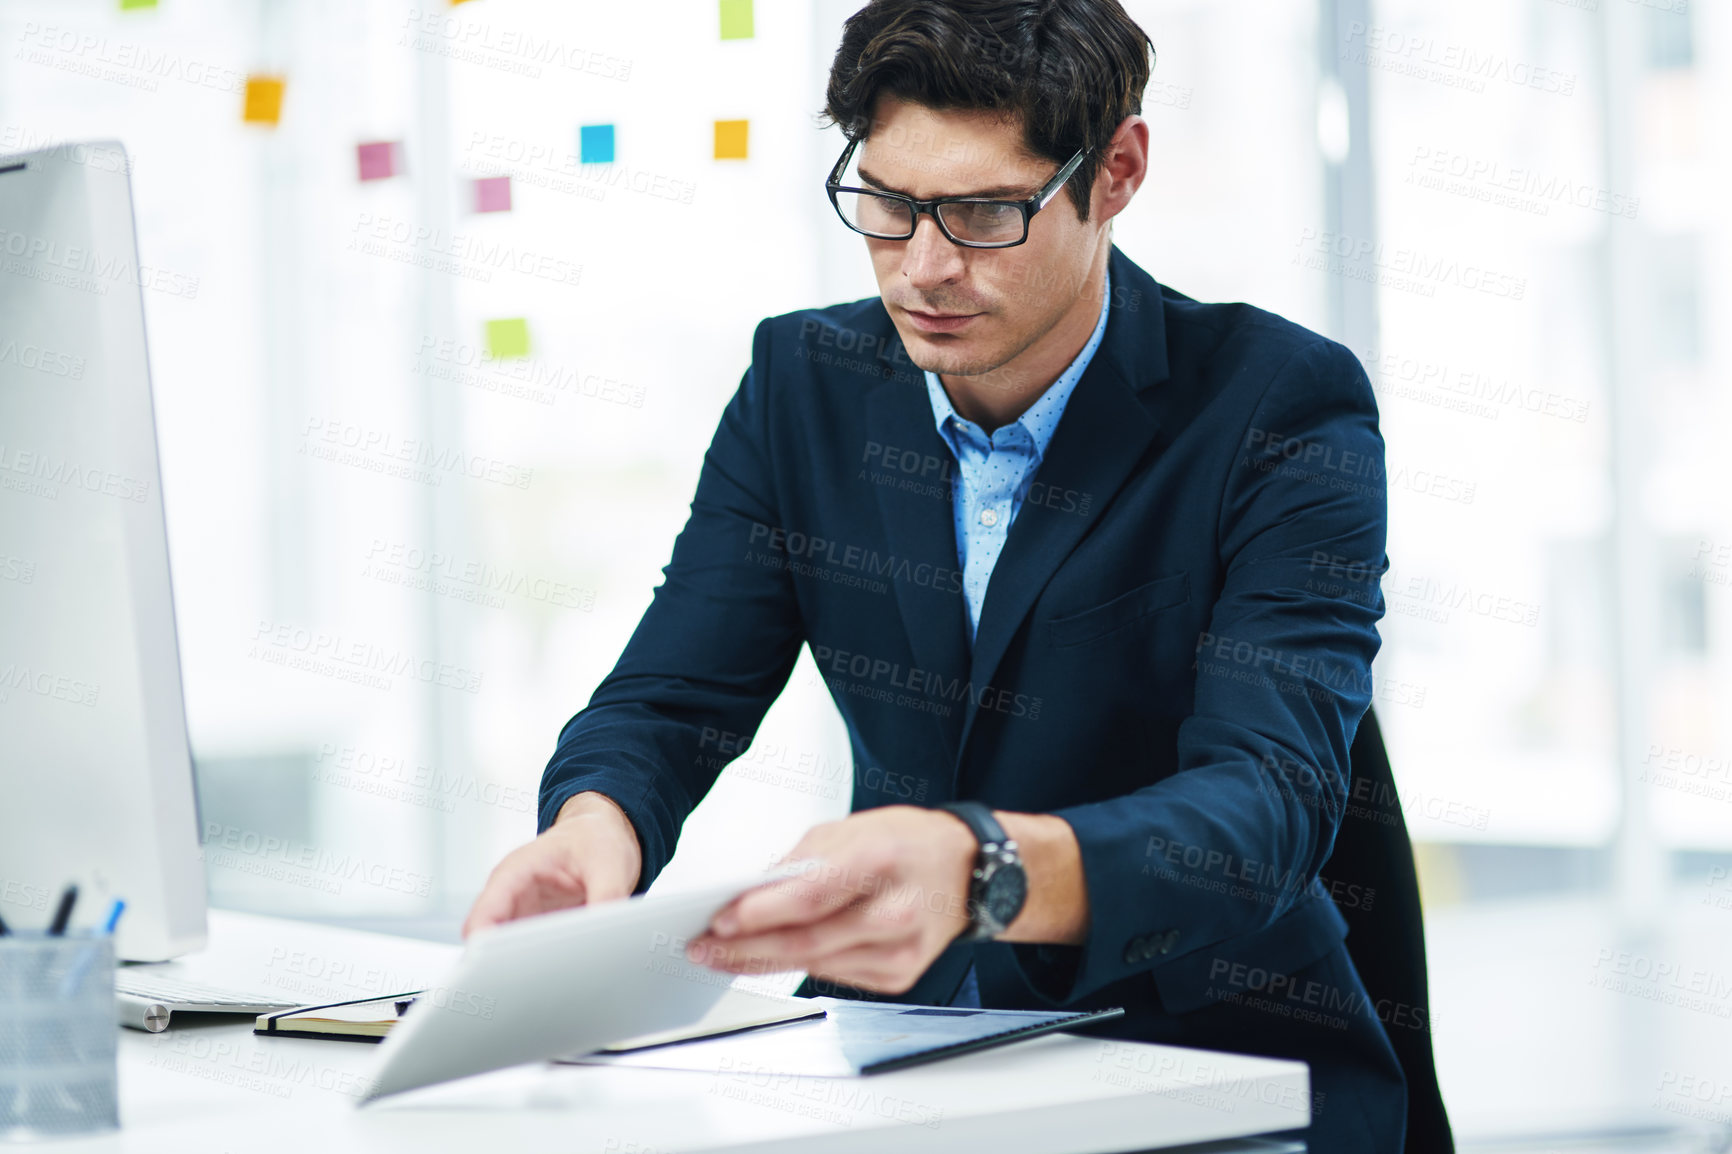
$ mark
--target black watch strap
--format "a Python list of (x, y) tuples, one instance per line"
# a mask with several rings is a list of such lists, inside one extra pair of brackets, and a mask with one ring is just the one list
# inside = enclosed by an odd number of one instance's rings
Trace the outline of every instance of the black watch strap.
[(992, 844), (1002, 845), (1009, 840), (1007, 833), (993, 815), (989, 807), (978, 801), (953, 801), (940, 804), (937, 808), (953, 814), (967, 824), (982, 847)]
[[(936, 807), (957, 817), (967, 825), (979, 843), (969, 883), (969, 925), (957, 940), (976, 941), (989, 940), (1003, 932), (1019, 913), (1026, 894), (1026, 882), (1015, 843), (985, 805), (975, 801), (946, 802)], [(1008, 893), (1003, 888), (1007, 881), (1012, 887)], [(995, 893), (1009, 900), (994, 900)]]

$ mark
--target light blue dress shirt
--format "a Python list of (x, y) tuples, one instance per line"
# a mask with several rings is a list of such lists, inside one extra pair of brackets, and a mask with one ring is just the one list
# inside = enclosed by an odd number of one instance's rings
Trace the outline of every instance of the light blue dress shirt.
[(1100, 317), (1089, 339), (1065, 372), (1015, 421), (987, 435), (980, 426), (956, 413), (937, 374), (927, 371), (925, 377), (937, 429), (956, 459), (958, 470), (952, 489), (954, 520), (971, 643), (974, 638), (991, 573), (1071, 395), (1104, 337), (1111, 286), (1108, 274)]
[[(1100, 317), (1087, 343), (1060, 377), (1017, 420), (987, 435), (981, 427), (956, 413), (937, 374), (927, 371), (925, 378), (938, 432), (954, 454), (959, 469), (953, 485), (953, 513), (968, 621), (968, 634), (972, 645), (991, 574), (1072, 392), (1104, 339), (1112, 290), (1108, 273)], [(972, 1008), (980, 1006), (975, 968), (971, 964), (952, 1005)]]

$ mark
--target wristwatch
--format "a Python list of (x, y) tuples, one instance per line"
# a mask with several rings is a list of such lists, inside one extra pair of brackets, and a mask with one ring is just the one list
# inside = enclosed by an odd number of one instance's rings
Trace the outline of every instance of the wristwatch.
[(952, 814), (967, 824), (979, 843), (979, 849), (971, 875), (968, 907), (971, 924), (956, 940), (975, 941), (991, 939), (1006, 930), (1023, 908), (1027, 893), (1027, 879), (1017, 847), (986, 805), (972, 801), (947, 802), (935, 807)]

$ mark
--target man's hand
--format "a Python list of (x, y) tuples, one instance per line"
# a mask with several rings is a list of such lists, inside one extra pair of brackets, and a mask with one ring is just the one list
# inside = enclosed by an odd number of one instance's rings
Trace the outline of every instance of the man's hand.
[(532, 842), (511, 852), (493, 871), (469, 913), (462, 930), (465, 937), (477, 929), (536, 914), (630, 896), (637, 884), (642, 867), (642, 853), (635, 830), (621, 808), (603, 794), (591, 792), (577, 794), (564, 804), (554, 824)]
[(743, 894), (715, 915), (707, 932), (691, 942), (687, 958), (727, 972), (754, 973), (806, 970), (812, 976), (891, 995), (907, 991), (968, 924), (967, 895), (978, 844), (966, 824), (946, 812), (907, 806), (875, 808), (812, 828), (787, 857), (818, 860), (824, 865), (794, 880), (769, 884)]

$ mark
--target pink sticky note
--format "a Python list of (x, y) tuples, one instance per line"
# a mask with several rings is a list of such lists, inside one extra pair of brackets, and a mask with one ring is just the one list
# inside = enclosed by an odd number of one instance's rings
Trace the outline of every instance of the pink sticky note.
[(500, 176), (498, 177), (482, 178), (474, 180), (474, 211), (478, 213), (499, 212), (510, 211), (512, 206), (510, 176)]
[(395, 142), (370, 142), (357, 145), (358, 172), (360, 181), (387, 179), (400, 173), (399, 156), (399, 145)]

